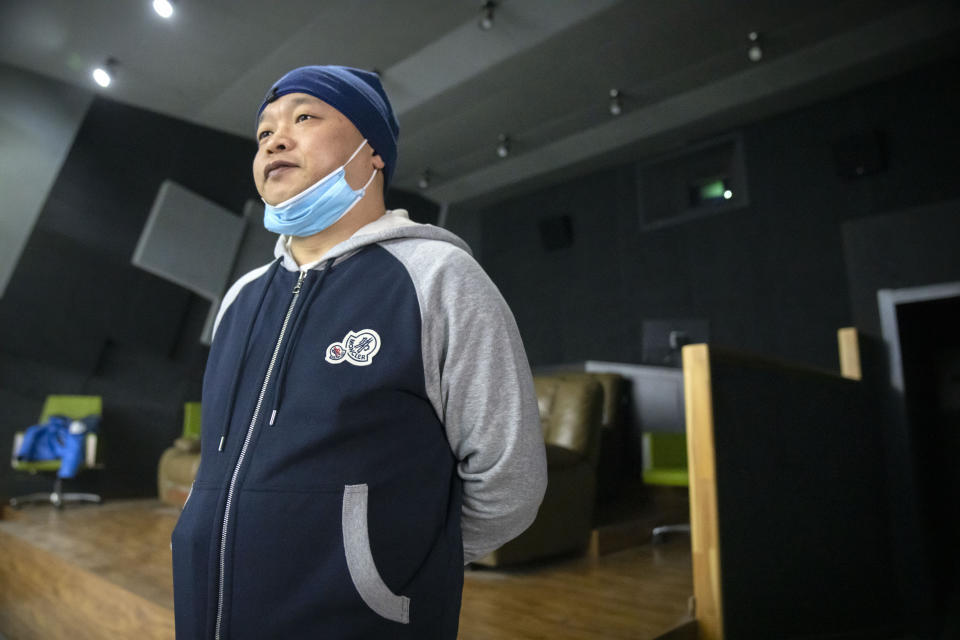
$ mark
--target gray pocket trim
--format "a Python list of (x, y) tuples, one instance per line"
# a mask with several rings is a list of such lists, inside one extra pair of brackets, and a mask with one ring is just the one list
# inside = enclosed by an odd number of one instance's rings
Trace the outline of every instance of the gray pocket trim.
[(409, 623), (409, 597), (394, 594), (384, 582), (375, 565), (369, 540), (368, 523), (368, 486), (364, 484), (344, 486), (342, 514), (342, 527), (344, 548), (348, 570), (352, 581), (357, 591), (365, 603), (377, 614), (389, 620), (404, 624)]

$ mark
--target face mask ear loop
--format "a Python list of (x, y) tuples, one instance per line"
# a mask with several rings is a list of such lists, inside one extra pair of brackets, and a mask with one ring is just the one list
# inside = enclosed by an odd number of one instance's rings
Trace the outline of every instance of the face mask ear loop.
[(368, 180), (365, 184), (365, 185), (359, 190), (365, 194), (365, 192), (366, 188), (371, 184), (376, 175), (379, 170), (375, 168), (373, 172)]
[(367, 143), (367, 139), (364, 139), (354, 152), (342, 166), (341, 168), (346, 167), (354, 158)]
[[(364, 139), (360, 145), (345, 163), (344, 163), (343, 167), (344, 169), (367, 143), (367, 139)], [(378, 169), (375, 168), (373, 172), (368, 180), (363, 187), (356, 191), (362, 192), (365, 196), (365, 191), (367, 187), (371, 184), (377, 173)], [(348, 212), (353, 205), (347, 209)], [(357, 203), (355, 201), (354, 205)], [(344, 214), (347, 212), (345, 210)]]

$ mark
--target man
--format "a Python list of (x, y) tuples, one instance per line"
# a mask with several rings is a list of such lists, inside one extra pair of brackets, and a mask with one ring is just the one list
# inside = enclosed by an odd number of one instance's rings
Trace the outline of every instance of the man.
[(455, 639), (457, 633), (464, 564), (483, 556), (523, 531), (534, 519), (547, 482), (544, 447), (529, 366), (510, 310), (461, 240), (440, 228), (412, 223), (404, 210), (385, 212), (383, 196), (396, 164), (398, 125), (376, 74), (344, 67), (312, 66), (289, 71), (271, 88), (258, 113), (253, 179), (265, 203), (265, 227), (280, 234), (272, 263), (248, 273), (229, 289), (219, 310), (204, 381), (202, 462), (172, 539), (177, 638), (325, 638)]

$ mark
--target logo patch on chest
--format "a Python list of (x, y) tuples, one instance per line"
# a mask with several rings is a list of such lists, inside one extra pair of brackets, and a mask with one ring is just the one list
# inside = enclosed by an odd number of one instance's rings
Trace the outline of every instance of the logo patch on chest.
[(342, 341), (330, 344), (326, 350), (325, 360), (329, 363), (334, 364), (345, 362), (358, 366), (366, 366), (370, 364), (373, 358), (379, 351), (381, 344), (380, 335), (373, 329), (363, 329), (359, 331), (349, 331)]

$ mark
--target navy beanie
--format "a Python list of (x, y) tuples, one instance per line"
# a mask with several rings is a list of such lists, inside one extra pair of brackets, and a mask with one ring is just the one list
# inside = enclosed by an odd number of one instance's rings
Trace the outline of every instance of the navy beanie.
[(276, 81), (265, 97), (257, 113), (257, 121), (267, 105), (281, 96), (291, 93), (304, 93), (319, 98), (345, 115), (367, 140), (372, 148), (384, 161), (384, 191), (390, 182), (397, 162), (397, 149), (399, 126), (389, 101), (377, 74), (368, 71), (342, 66), (329, 65), (300, 67), (289, 72)]

